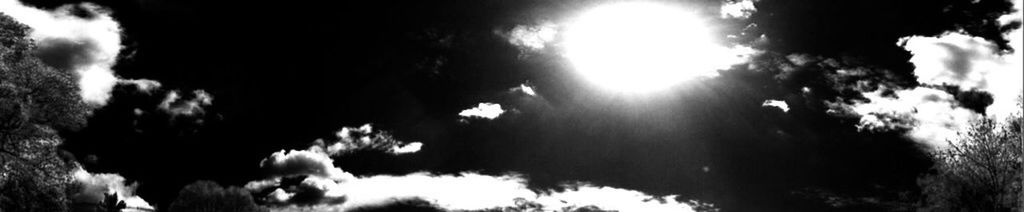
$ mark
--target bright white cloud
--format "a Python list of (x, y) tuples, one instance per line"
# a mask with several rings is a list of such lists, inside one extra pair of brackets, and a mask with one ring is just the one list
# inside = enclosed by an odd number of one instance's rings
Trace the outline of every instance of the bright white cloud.
[(731, 0), (725, 2), (720, 9), (720, 14), (722, 18), (747, 18), (755, 12), (757, 11), (754, 5), (754, 0)]
[(588, 206), (595, 206), (603, 210), (614, 211), (630, 212), (634, 211), (639, 212), (643, 211), (650, 212), (667, 212), (692, 211), (691, 206), (683, 202), (677, 200), (676, 196), (672, 195), (664, 196), (654, 196), (633, 190), (609, 187), (585, 185), (583, 186), (576, 186), (567, 188), (563, 191), (542, 193), (536, 200), (544, 206), (545, 211), (557, 210), (563, 208), (576, 208)]
[(101, 204), (106, 194), (116, 193), (118, 200), (123, 201), (128, 208), (141, 209), (154, 209), (149, 203), (134, 194), (136, 185), (125, 185), (125, 178), (117, 174), (105, 174), (101, 173), (95, 174), (90, 173), (80, 167), (78, 167), (72, 174), (74, 178), (79, 184), (83, 186), (81, 192), (73, 196), (75, 203)]
[(518, 88), (514, 88), (511, 90), (515, 91), (519, 91), (531, 96), (535, 96), (537, 95), (533, 87), (526, 84), (521, 84)]
[(118, 80), (108, 66), (92, 66), (87, 68), (78, 70), (79, 76), (78, 82), (80, 86), (82, 96), (84, 101), (94, 104), (103, 105), (110, 97), (110, 93)]
[(459, 115), (463, 117), (471, 118), (476, 117), (474, 118), (494, 119), (496, 118), (505, 112), (499, 104), (493, 103), (479, 103), (477, 107), (472, 108), (461, 111)]
[(907, 136), (919, 142), (927, 144), (933, 147), (943, 147), (947, 145), (947, 141), (957, 139), (957, 132), (966, 130), (970, 121), (979, 117), (977, 113), (959, 106), (954, 97), (944, 91), (923, 87), (913, 89), (895, 91), (895, 97), (882, 96), (882, 90), (863, 94), (871, 101), (853, 104), (850, 110), (861, 117), (858, 127), (863, 130), (880, 131), (886, 131), (900, 129), (909, 129)]
[[(456, 211), (466, 211), (521, 207), (526, 202), (535, 203), (535, 208), (545, 211), (555, 211), (568, 208), (596, 207), (605, 210), (629, 212), (634, 211), (693, 211), (690, 205), (679, 201), (673, 195), (663, 196), (655, 196), (632, 190), (617, 188), (586, 185), (576, 186), (568, 186), (560, 191), (553, 190), (537, 192), (528, 188), (525, 179), (514, 175), (493, 176), (466, 172), (455, 175), (437, 175), (422, 172), (398, 176), (386, 175), (370, 176), (342, 182), (326, 180), (322, 178), (308, 178), (302, 182), (302, 186), (316, 188), (323, 194), (322, 203), (309, 206), (290, 205), (272, 208), (273, 211), (347, 211), (363, 208), (379, 207), (406, 201), (424, 201), (440, 209)], [(287, 202), (289, 198), (293, 197), (297, 194), (279, 189), (271, 193), (267, 198), (272, 201)]]
[(414, 153), (420, 151), (423, 145), (422, 143), (418, 142), (413, 142), (408, 144), (400, 146), (395, 146), (388, 152), (391, 152), (395, 154), (405, 154)]
[(778, 100), (767, 100), (761, 104), (764, 107), (775, 107), (782, 110), (784, 112), (788, 112), (789, 108), (788, 104), (784, 101)]
[(343, 203), (336, 206), (347, 209), (387, 205), (397, 201), (415, 199), (427, 201), (438, 207), (450, 210), (482, 210), (497, 207), (514, 206), (516, 198), (531, 198), (536, 195), (524, 186), (525, 185), (520, 178), (509, 176), (492, 176), (469, 173), (465, 173), (458, 175), (434, 175), (426, 173), (415, 173), (401, 176), (391, 176), (385, 175), (373, 176), (347, 182), (335, 187), (347, 200)]
[[(915, 73), (921, 83), (932, 84), (947, 84), (960, 86), (962, 90), (977, 89), (987, 91), (993, 95), (994, 101), (986, 110), (987, 114), (1002, 118), (1018, 110), (1016, 104), (1016, 98), (1024, 88), (1024, 48), (1022, 44), (1023, 31), (1019, 28), (1008, 33), (1005, 37), (1009, 39), (1010, 45), (1015, 51), (1011, 54), (1001, 54), (995, 44), (987, 40), (954, 32), (936, 37), (922, 37), (918, 36), (902, 38), (900, 42), (902, 46), (913, 54), (910, 61), (916, 66)], [(1007, 24), (1011, 21), (1021, 21), (1021, 0), (1016, 0), (1014, 6), (1018, 10), (1013, 14), (1007, 15), (1000, 18), (1001, 23)]]

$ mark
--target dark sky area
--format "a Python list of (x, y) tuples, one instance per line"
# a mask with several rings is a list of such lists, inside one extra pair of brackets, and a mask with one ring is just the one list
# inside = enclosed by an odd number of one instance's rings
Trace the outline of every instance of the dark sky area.
[[(124, 49), (115, 71), (121, 78), (158, 80), (163, 93), (148, 93), (127, 85), (116, 86), (109, 104), (95, 111), (85, 129), (66, 133), (66, 147), (92, 172), (115, 172), (140, 183), (138, 194), (154, 205), (168, 205), (183, 186), (198, 180), (213, 180), (225, 185), (241, 186), (265, 176), (258, 163), (271, 153), (284, 149), (302, 149), (315, 139), (330, 137), (341, 127), (372, 123), (375, 129), (388, 131), (400, 140), (423, 142), (422, 152), (397, 156), (365, 151), (334, 159), (337, 166), (356, 175), (478, 171), (485, 174), (521, 173), (538, 189), (579, 181), (710, 202), (727, 211), (821, 211), (831, 208), (823, 199), (827, 195), (892, 200), (918, 192), (916, 179), (932, 165), (922, 145), (903, 135), (907, 131), (869, 132), (857, 130), (858, 117), (829, 115), (829, 101), (848, 102), (865, 97), (852, 87), (888, 85), (909, 88), (919, 86), (909, 52), (895, 43), (907, 36), (935, 36), (959, 29), (1009, 49), (997, 18), (1012, 11), (1010, 2), (958, 0), (755, 0), (757, 12), (745, 19), (718, 19), (721, 0), (679, 1), (708, 18), (717, 36), (737, 35), (721, 42), (754, 47), (763, 53), (712, 78), (691, 80), (666, 92), (642, 96), (620, 95), (604, 92), (579, 78), (566, 60), (549, 52), (530, 52), (510, 43), (502, 34), (518, 26), (559, 19), (600, 1), (571, 0), (293, 1), (100, 0), (93, 3), (107, 7), (123, 29)], [(213, 104), (196, 116), (178, 116), (153, 112), (172, 89), (191, 99), (198, 88), (213, 96)], [(459, 119), (458, 112), (482, 102), (494, 102), (515, 110), (495, 119)], [(31, 0), (24, 3), (51, 9), (77, 1)], [(819, 57), (808, 64), (786, 64), (788, 54)], [(856, 67), (868, 70), (868, 75), (839, 76), (835, 69)], [(789, 112), (761, 105), (768, 98), (786, 101)], [(536, 97), (509, 90), (525, 83), (536, 89)], [(966, 106), (972, 99), (956, 99)], [(975, 110), (983, 113), (985, 102)]]

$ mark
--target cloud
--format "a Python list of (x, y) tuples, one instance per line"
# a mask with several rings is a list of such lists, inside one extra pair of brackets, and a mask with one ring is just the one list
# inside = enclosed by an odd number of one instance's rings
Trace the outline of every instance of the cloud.
[(960, 107), (954, 96), (941, 90), (925, 87), (919, 87), (914, 89), (898, 90), (894, 91), (893, 95), (884, 95), (885, 91), (880, 90), (863, 94), (869, 100), (852, 104), (847, 110), (861, 116), (858, 126), (860, 130), (877, 131), (908, 130), (907, 136), (919, 142), (927, 144), (933, 147), (945, 147), (948, 140), (953, 140), (957, 138), (959, 132), (966, 130), (971, 120), (978, 118), (978, 114), (966, 108)]
[[(456, 174), (435, 174), (427, 172), (418, 172), (401, 175), (384, 175), (356, 176), (335, 166), (331, 156), (339, 156), (350, 151), (365, 148), (372, 150), (414, 153), (422, 144), (393, 145), (395, 141), (385, 134), (375, 133), (369, 124), (357, 128), (345, 127), (336, 135), (340, 141), (332, 144), (343, 143), (340, 147), (332, 148), (330, 143), (319, 140), (307, 150), (295, 150), (275, 152), (261, 162), (261, 166), (268, 174), (267, 178), (250, 182), (244, 187), (253, 192), (263, 194), (260, 201), (271, 204), (271, 211), (346, 211), (384, 207), (412, 202), (422, 202), (439, 209), (456, 211), (506, 209), (532, 207), (549, 211), (570, 208), (596, 208), (624, 211), (692, 211), (690, 205), (681, 202), (674, 196), (655, 196), (632, 190), (583, 184), (564, 185), (560, 190), (537, 191), (529, 188), (525, 178), (517, 174), (487, 175), (471, 172), (464, 172)], [(385, 136), (388, 148), (368, 147)]]
[(290, 187), (291, 192), (281, 188), (276, 189), (267, 196), (266, 200), (277, 203), (298, 202), (292, 199), (304, 194), (315, 193), (320, 199), (315, 203), (310, 203), (306, 200), (305, 205), (287, 204), (272, 208), (272, 211), (349, 211), (368, 208), (377, 208), (405, 202), (418, 201), (425, 202), (436, 208), (452, 211), (464, 211), (521, 208), (531, 208), (546, 211), (567, 209), (594, 208), (616, 211), (693, 211), (689, 204), (677, 200), (676, 196), (655, 196), (632, 190), (618, 188), (587, 185), (566, 186), (561, 191), (551, 190), (539, 192), (529, 189), (525, 179), (517, 175), (507, 175), (493, 176), (467, 172), (451, 175), (437, 175), (423, 172), (404, 175), (382, 175), (363, 177), (346, 181), (335, 181), (317, 177), (306, 178), (297, 186)]
[(785, 101), (777, 100), (767, 100), (761, 104), (764, 107), (775, 107), (780, 109), (784, 112), (788, 112), (789, 111), (789, 107), (787, 103)]
[(205, 107), (212, 105), (213, 96), (203, 90), (194, 90), (189, 98), (184, 98), (176, 91), (172, 91), (168, 92), (165, 98), (158, 106), (159, 109), (173, 116), (201, 116), (205, 114), (204, 106)]
[[(287, 151), (284, 150), (274, 153), (269, 157), (261, 161), (260, 165), (263, 169), (268, 171), (271, 176), (280, 177), (288, 177), (304, 175), (311, 175), (336, 180), (345, 180), (355, 178), (351, 174), (343, 171), (333, 165), (333, 160), (324, 152), (313, 150), (293, 150)], [(248, 185), (245, 187), (260, 187), (253, 185)]]
[(722, 18), (740, 18), (744, 19), (750, 17), (753, 13), (757, 11), (754, 5), (754, 0), (729, 0), (724, 2), (720, 8), (720, 14)]
[(575, 186), (568, 186), (562, 191), (552, 191), (541, 193), (536, 201), (542, 205), (545, 211), (556, 210), (563, 208), (580, 208), (589, 206), (593, 206), (603, 210), (614, 211), (649, 211), (653, 212), (684, 211), (692, 211), (691, 205), (680, 201), (674, 195), (662, 196), (654, 196), (638, 191), (611, 187), (588, 185), (577, 185)]
[(479, 103), (477, 107), (472, 108), (464, 110), (459, 113), (460, 116), (468, 118), (472, 118), (495, 119), (506, 111), (501, 108), (501, 105), (494, 103)]
[[(959, 86), (962, 90), (978, 89), (992, 94), (994, 102), (985, 109), (987, 114), (1004, 118), (1018, 109), (1015, 103), (1017, 97), (1024, 88), (1024, 62), (1024, 46), (1022, 46), (1022, 31), (1019, 27), (1010, 31), (1004, 35), (1009, 41), (1009, 46), (1015, 50), (1011, 52), (1001, 51), (995, 42), (957, 32), (951, 32), (935, 37), (928, 37), (916, 36), (902, 38), (899, 44), (914, 55), (910, 60), (915, 66), (914, 72), (920, 83), (939, 85), (943, 84)], [(1021, 22), (1021, 0), (1016, 0), (1014, 6), (1017, 12), (1002, 16), (999, 20), (1003, 25), (1007, 25), (1014, 21)]]
[(508, 39), (508, 42), (519, 47), (530, 50), (540, 50), (545, 48), (550, 42), (554, 41), (558, 33), (558, 26), (552, 23), (544, 23), (532, 26), (528, 25), (520, 25), (516, 26), (510, 31), (501, 35)]
[(31, 28), (30, 36), (37, 44), (36, 55), (46, 64), (62, 70), (73, 70), (76, 74), (81, 95), (86, 102), (95, 105), (105, 105), (114, 86), (122, 80), (116, 76), (112, 68), (116, 63), (122, 47), (121, 42), (121, 29), (119, 23), (112, 18), (108, 10), (96, 4), (86, 3), (62, 6), (52, 11), (48, 11), (24, 5), (16, 0), (0, 0), (0, 12), (8, 15)]
[(82, 186), (81, 192), (73, 196), (75, 203), (101, 204), (106, 194), (116, 193), (119, 200), (124, 201), (127, 208), (142, 209), (154, 209), (151, 205), (140, 197), (135, 196), (134, 192), (136, 188), (135, 184), (125, 186), (125, 178), (117, 174), (106, 174), (102, 173), (94, 174), (90, 173), (80, 167), (74, 171), (73, 176), (76, 181)]
[(130, 79), (128, 80), (123, 80), (119, 82), (119, 84), (126, 85), (131, 85), (141, 92), (148, 93), (154, 90), (161, 88), (162, 84), (158, 81), (145, 79)]
[(396, 155), (412, 153), (418, 152), (422, 147), (423, 143), (417, 142), (406, 143), (395, 139), (388, 133), (380, 131), (374, 132), (371, 124), (365, 124), (358, 128), (352, 127), (344, 127), (336, 133), (336, 138), (328, 140), (318, 139), (313, 144), (313, 148), (320, 149), (317, 151), (324, 151), (330, 155), (336, 156), (362, 150), (374, 150)]
[[(818, 98), (826, 102), (827, 110), (823, 111), (833, 116), (857, 119), (856, 127), (863, 132), (905, 132), (905, 136), (915, 141), (933, 147), (944, 147), (947, 140), (957, 138), (957, 132), (965, 129), (971, 119), (977, 118), (979, 114), (971, 109), (988, 104), (984, 102), (985, 96), (974, 91), (950, 91), (949, 87), (929, 85), (917, 85), (910, 73), (900, 74), (895, 71), (863, 64), (852, 58), (834, 59), (798, 54), (791, 54), (782, 58), (777, 55), (773, 58), (759, 58), (771, 62), (778, 73), (774, 76), (784, 85), (800, 85), (802, 96)], [(770, 99), (761, 105), (769, 105), (773, 103)]]
[(401, 146), (394, 146), (389, 152), (396, 154), (405, 154), (414, 153), (420, 151), (423, 145), (422, 143), (418, 142), (414, 142)]
[[(357, 151), (379, 151), (395, 155), (413, 153), (417, 152), (422, 148), (423, 144), (419, 142), (406, 143), (396, 140), (388, 133), (381, 131), (374, 131), (371, 124), (365, 124), (359, 127), (344, 127), (336, 133), (336, 138), (327, 140), (321, 139), (315, 140), (307, 150), (283, 150), (273, 153), (267, 158), (261, 161), (260, 165), (267, 173), (269, 177), (264, 180), (250, 182), (245, 187), (251, 190), (262, 190), (280, 185), (282, 177), (310, 176), (317, 177), (327, 180), (335, 180), (340, 181), (354, 179), (353, 175), (334, 166), (332, 156), (340, 156)], [(285, 196), (284, 193), (276, 192), (276, 196)]]
[(380, 175), (361, 178), (350, 181), (338, 183), (331, 181), (315, 180), (318, 188), (324, 189), (325, 201), (344, 200), (339, 204), (333, 204), (333, 208), (343, 211), (361, 208), (385, 206), (399, 201), (416, 200), (422, 200), (428, 202), (437, 207), (452, 210), (481, 210), (499, 207), (514, 206), (516, 198), (531, 198), (536, 195), (524, 186), (521, 178), (510, 176), (491, 176), (472, 173), (464, 173), (456, 175), (435, 175), (427, 173), (415, 173), (401, 176)]
[[(859, 118), (857, 126), (861, 131), (905, 131), (907, 137), (933, 147), (944, 147), (948, 140), (955, 140), (959, 131), (965, 130), (971, 120), (980, 117), (982, 110), (987, 115), (1003, 117), (1019, 109), (1014, 102), (1022, 89), (1023, 81), (1020, 51), (1002, 51), (994, 38), (981, 38), (958, 32), (949, 32), (935, 37), (917, 36), (904, 37), (896, 44), (913, 54), (909, 61), (914, 65), (903, 69), (899, 66), (889, 67), (866, 64), (857, 57), (847, 57), (839, 59), (829, 59), (800, 54), (792, 54), (782, 58), (765, 54), (751, 65), (758, 66), (768, 62), (778, 73), (777, 78), (785, 85), (794, 84), (808, 86), (818, 89), (823, 85), (832, 91), (813, 92), (806, 88), (804, 95), (816, 95), (823, 99), (837, 99), (841, 101), (826, 100), (832, 107), (828, 112), (834, 115)], [(1014, 29), (1005, 34), (1011, 48), (1020, 49), (1021, 29)], [(1018, 12), (999, 19), (1005, 24), (1021, 18)], [(991, 98), (983, 92), (991, 93)]]
[[(752, 66), (759, 69), (768, 69), (782, 85), (801, 92), (801, 96), (819, 99), (825, 102), (827, 107), (822, 111), (835, 117), (858, 119), (855, 126), (862, 132), (905, 132), (905, 136), (917, 142), (933, 147), (944, 147), (949, 139), (956, 139), (959, 131), (966, 129), (970, 120), (980, 116), (974, 109), (987, 106), (986, 96), (976, 91), (956, 91), (947, 86), (925, 85), (917, 85), (911, 73), (904, 73), (863, 63), (854, 58), (833, 59), (802, 54), (792, 54), (784, 56), (776, 54), (765, 54), (754, 60)], [(773, 106), (776, 102), (769, 100), (762, 103), (763, 106)]]
[(281, 181), (281, 177), (274, 177), (269, 179), (261, 180), (251, 181), (244, 186), (246, 190), (256, 191), (263, 190), (274, 187), (280, 185)]
[[(923, 86), (912, 88), (879, 89), (863, 94), (867, 101), (859, 101), (842, 110), (860, 115), (858, 128), (862, 130), (877, 131), (907, 130), (907, 136), (917, 141), (936, 147), (945, 147), (948, 141), (955, 141), (958, 137), (958, 132), (966, 131), (972, 120), (979, 118), (981, 114), (972, 110), (982, 111), (981, 107), (988, 106), (982, 110), (988, 115), (1004, 118), (1018, 110), (1016, 99), (1024, 89), (1024, 66), (1021, 43), (1021, 28), (1016, 28), (1005, 34), (1013, 51), (1003, 51), (995, 42), (957, 32), (950, 32), (934, 37), (914, 36), (901, 38), (898, 44), (913, 54), (910, 61), (915, 66), (913, 74)], [(1000, 22), (1005, 25), (1013, 21), (1021, 21), (1020, 10), (1021, 0), (1014, 2), (1018, 12), (1001, 17)], [(991, 96), (986, 95), (977, 91), (989, 92)]]
[(531, 86), (526, 84), (522, 84), (518, 87), (515, 87), (509, 90), (512, 92), (521, 92), (524, 94), (531, 96), (535, 96), (537, 95), (534, 88)]

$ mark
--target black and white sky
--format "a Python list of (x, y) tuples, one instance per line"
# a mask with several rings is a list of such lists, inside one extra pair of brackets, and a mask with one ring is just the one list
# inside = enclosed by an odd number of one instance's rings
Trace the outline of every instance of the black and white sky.
[[(587, 28), (575, 25), (589, 10), (626, 1), (593, 0), (274, 1), (68, 0), (0, 0), (0, 12), (31, 27), (38, 55), (48, 65), (75, 72), (83, 99), (92, 107), (86, 128), (62, 133), (63, 145), (83, 166), (74, 176), (97, 192), (116, 190), (135, 207), (165, 208), (187, 184), (203, 179), (247, 189), (274, 211), (347, 211), (423, 201), (445, 210), (477, 210), (516, 205), (517, 199), (534, 201), (549, 209), (590, 205), (618, 211), (692, 211), (689, 200), (710, 203), (726, 211), (823, 211), (837, 206), (827, 199), (884, 201), (917, 191), (916, 178), (931, 166), (927, 151), (943, 147), (973, 120), (983, 116), (1003, 117), (1020, 109), (1016, 102), (1024, 84), (1020, 0), (696, 0), (652, 1), (687, 13), (686, 28), (670, 31), (686, 58), (680, 75), (650, 75), (639, 64), (610, 62), (587, 66), (573, 60), (606, 43), (580, 40)], [(597, 78), (581, 69), (606, 65), (615, 68), (609, 77)], [(643, 84), (643, 92), (626, 92), (612, 89)], [(608, 61), (625, 61), (629, 55), (593, 56)], [(607, 20), (596, 26), (615, 25)]]

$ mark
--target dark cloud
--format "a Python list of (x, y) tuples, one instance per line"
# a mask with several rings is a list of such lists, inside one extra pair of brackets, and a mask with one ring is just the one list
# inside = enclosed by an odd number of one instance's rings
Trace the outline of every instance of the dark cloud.
[(67, 70), (71, 70), (80, 66), (94, 63), (97, 59), (93, 53), (98, 47), (95, 42), (91, 40), (81, 41), (77, 41), (64, 38), (46, 38), (39, 41), (38, 49), (35, 54), (46, 64), (58, 69)]

